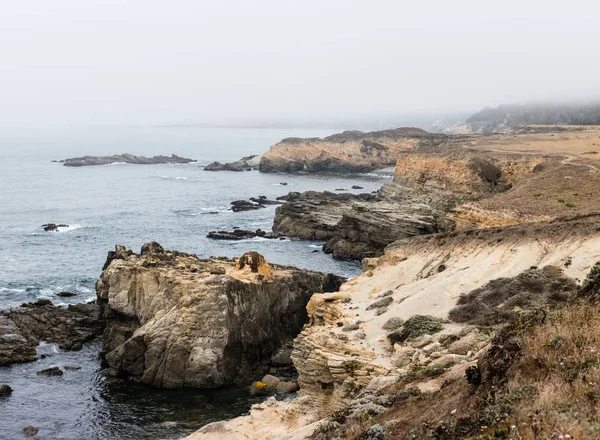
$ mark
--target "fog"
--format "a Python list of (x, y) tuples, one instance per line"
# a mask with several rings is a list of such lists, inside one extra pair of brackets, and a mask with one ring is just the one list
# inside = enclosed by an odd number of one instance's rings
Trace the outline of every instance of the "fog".
[(597, 51), (600, 38), (600, 3), (592, 1), (507, 1), (499, 2), (434, 0), (417, 2), (395, 0), (252, 0), (138, 0), (7, 0), (0, 3), (0, 124), (201, 124), (212, 125), (312, 123), (347, 120), (356, 121), (402, 115), (476, 111), (482, 107), (531, 100), (574, 100), (600, 97), (600, 58)]

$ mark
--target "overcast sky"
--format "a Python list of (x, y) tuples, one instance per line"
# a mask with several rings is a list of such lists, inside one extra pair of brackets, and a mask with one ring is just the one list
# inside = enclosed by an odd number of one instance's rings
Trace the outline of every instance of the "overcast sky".
[(309, 120), (390, 113), (477, 109), (484, 106), (528, 100), (591, 98), (600, 97), (600, 1), (560, 1), (380, 0), (212, 0), (4, 0), (0, 4), (0, 123), (220, 123), (265, 120)]

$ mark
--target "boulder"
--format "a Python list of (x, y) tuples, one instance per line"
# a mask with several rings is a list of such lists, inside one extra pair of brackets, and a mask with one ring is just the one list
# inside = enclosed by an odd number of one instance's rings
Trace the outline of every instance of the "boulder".
[(61, 224), (49, 223), (47, 224), (42, 225), (42, 227), (45, 232), (58, 232), (59, 230), (59, 228), (65, 228), (70, 226), (66, 224)]
[(28, 426), (23, 429), (23, 432), (26, 437), (31, 437), (37, 435), (38, 431), (39, 432), (38, 428), (36, 428), (32, 426)]

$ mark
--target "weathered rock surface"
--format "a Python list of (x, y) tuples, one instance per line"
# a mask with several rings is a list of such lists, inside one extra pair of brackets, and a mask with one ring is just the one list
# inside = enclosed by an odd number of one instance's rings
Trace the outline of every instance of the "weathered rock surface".
[(161, 155), (152, 157), (137, 156), (129, 154), (120, 154), (122, 155), (102, 156), (86, 156), (66, 159), (62, 161), (64, 166), (79, 167), (83, 166), (104, 165), (117, 163), (138, 164), (146, 165), (151, 164), (185, 164), (195, 162), (195, 160), (178, 156), (174, 154), (170, 156), (165, 156)]
[(111, 253), (97, 285), (97, 297), (107, 323), (103, 338), (103, 356), (114, 374), (132, 376), (145, 383), (164, 388), (185, 387), (215, 387), (235, 383), (242, 383), (266, 371), (270, 358), (301, 330), (307, 319), (305, 307), (312, 293), (336, 290), (340, 283), (339, 277), (287, 267), (270, 265), (257, 253), (248, 253), (236, 261), (224, 258), (200, 259), (193, 255), (166, 251), (156, 244), (146, 244), (139, 255), (128, 252), (120, 245)]
[(339, 259), (357, 259), (380, 256), (387, 245), (397, 240), (416, 235), (427, 234), (453, 229), (453, 223), (444, 216), (454, 204), (451, 196), (446, 199), (432, 195), (426, 196), (411, 188), (390, 183), (385, 185), (377, 194), (338, 194), (327, 192), (290, 193), (285, 204), (278, 208), (274, 220), (273, 231), (278, 234), (305, 239), (320, 240), (328, 240), (322, 249)]
[(217, 161), (205, 166), (204, 169), (206, 171), (233, 171), (237, 172), (246, 171), (258, 170), (260, 161), (262, 156), (258, 155), (253, 155), (244, 157), (237, 161), (229, 163), (222, 163)]
[(363, 173), (376, 169), (394, 166), (401, 152), (424, 146), (438, 146), (447, 140), (447, 135), (431, 134), (417, 128), (397, 128), (399, 129), (370, 132), (348, 131), (323, 138), (287, 138), (272, 146), (270, 150), (262, 156), (259, 168), (261, 172), (300, 172), (317, 173), (321, 172), (340, 173)]
[(100, 319), (99, 306), (92, 304), (80, 304), (70, 305), (65, 308), (52, 306), (47, 300), (36, 303), (29, 303), (19, 307), (0, 311), (0, 365), (30, 361), (36, 358), (35, 347), (41, 340), (58, 344), (60, 348), (67, 350), (80, 350), (83, 343), (92, 339), (102, 333), (102, 323)]

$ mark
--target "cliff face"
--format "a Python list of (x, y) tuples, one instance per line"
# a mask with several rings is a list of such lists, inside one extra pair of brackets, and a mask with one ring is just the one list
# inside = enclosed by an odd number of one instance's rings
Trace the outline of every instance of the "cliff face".
[(444, 135), (427, 133), (423, 130), (415, 128), (398, 128), (400, 129), (371, 132), (349, 131), (323, 138), (288, 138), (274, 145), (261, 159), (259, 170), (263, 172), (301, 172), (316, 173), (320, 172), (343, 173), (361, 173), (380, 168), (394, 166), (400, 153), (422, 146), (437, 146), (443, 143), (448, 138)]
[[(597, 228), (599, 215), (589, 215), (574, 219), (483, 230), (465, 231), (409, 238), (388, 247), (383, 258), (365, 260), (365, 273), (341, 286), (338, 292), (313, 295), (307, 307), (310, 320), (295, 340), (292, 357), (299, 374), (300, 398), (287, 403), (269, 402), (252, 408), (250, 415), (206, 426), (189, 439), (360, 438), (338, 434), (338, 429), (347, 421), (349, 427), (395, 408), (397, 403), (422, 393), (443, 393), (446, 386), (472, 387), (464, 379), (466, 372), (469, 382), (488, 381), (482, 389), (493, 390), (489, 370), (507, 367), (502, 351), (511, 345), (494, 346), (495, 327), (484, 327), (524, 311), (544, 307), (545, 301), (566, 301), (578, 290), (574, 280), (583, 280), (600, 256), (600, 232)], [(450, 406), (444, 415), (457, 407), (450, 391), (446, 391)], [(477, 389), (467, 388), (464, 395), (472, 395)], [(544, 346), (556, 332), (537, 345)], [(460, 417), (469, 417), (466, 408)], [(410, 425), (410, 416), (401, 422)]]
[[(464, 366), (477, 359), (487, 342), (485, 336), (456, 323), (441, 321), (434, 334), (421, 338), (393, 339), (389, 335), (416, 314), (445, 320), (455, 306), (460, 295), (472, 291), (497, 278), (515, 276), (532, 267), (552, 265), (563, 269), (566, 275), (575, 279), (583, 279), (593, 263), (600, 258), (600, 232), (596, 229), (597, 215), (579, 219), (485, 230), (456, 232), (411, 238), (387, 247), (384, 257), (365, 261), (366, 273), (342, 285), (340, 292), (313, 296), (308, 305), (310, 322), (295, 340), (293, 358), (297, 368), (302, 392), (326, 407), (338, 407), (360, 394), (371, 380), (380, 375), (404, 376), (415, 368)], [(439, 385), (440, 383), (423, 384), (423, 390)], [(453, 346), (447, 345), (448, 335), (452, 335)]]
[(307, 319), (305, 307), (312, 293), (335, 290), (340, 280), (333, 276), (286, 267), (270, 266), (258, 253), (248, 253), (238, 260), (218, 259), (202, 260), (192, 255), (166, 251), (156, 244), (148, 244), (138, 256), (120, 246), (110, 255), (97, 286), (97, 297), (107, 323), (103, 338), (103, 356), (114, 374), (132, 376), (145, 383), (164, 388), (185, 387), (214, 387), (247, 381), (257, 374), (263, 373), (271, 356), (300, 331)]

